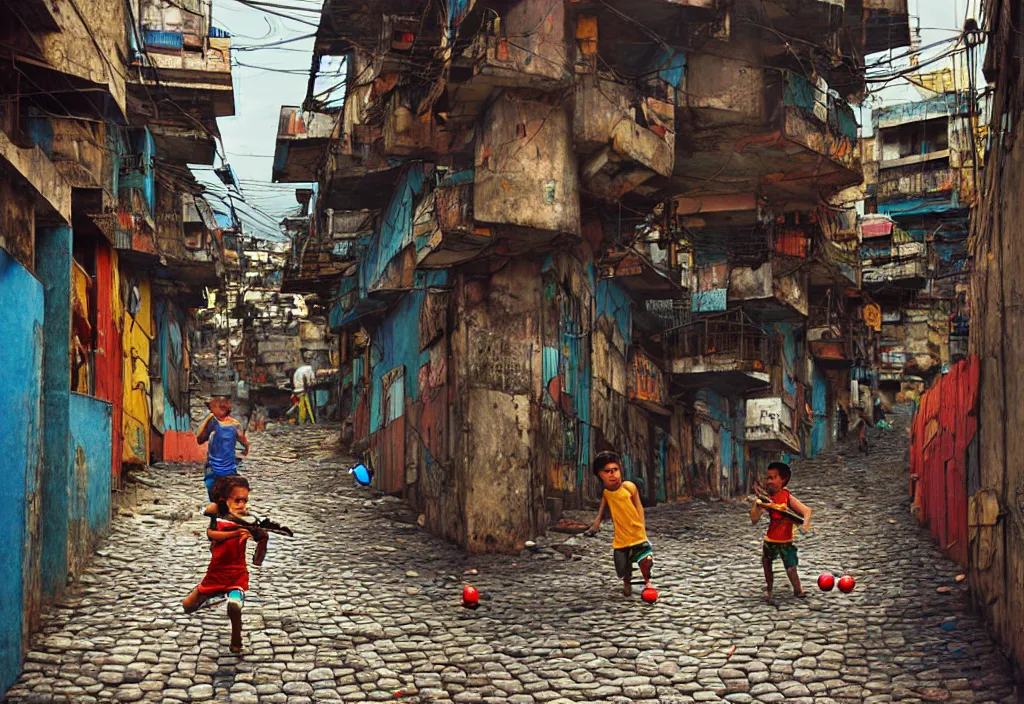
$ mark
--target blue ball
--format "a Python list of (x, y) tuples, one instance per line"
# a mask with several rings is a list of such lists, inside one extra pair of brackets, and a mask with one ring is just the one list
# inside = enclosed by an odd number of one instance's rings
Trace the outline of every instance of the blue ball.
[(364, 464), (361, 463), (351, 468), (349, 471), (354, 477), (357, 483), (363, 486), (368, 486), (371, 484), (373, 476), (372, 471), (367, 468)]

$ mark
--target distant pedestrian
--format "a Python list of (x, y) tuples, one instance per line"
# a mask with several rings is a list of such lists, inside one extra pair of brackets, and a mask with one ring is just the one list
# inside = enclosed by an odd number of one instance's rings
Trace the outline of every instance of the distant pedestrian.
[(307, 363), (299, 367), (295, 372), (293, 379), (293, 393), (298, 398), (299, 425), (307, 421), (312, 424), (316, 423), (311, 397), (313, 392), (313, 387), (316, 383), (316, 377), (313, 367)]
[(802, 531), (810, 530), (812, 511), (798, 500), (786, 489), (791, 477), (791, 470), (788, 464), (781, 462), (773, 462), (768, 465), (765, 480), (765, 488), (768, 493), (770, 502), (755, 501), (751, 509), (750, 517), (752, 523), (756, 524), (766, 510), (769, 511), (769, 524), (762, 547), (762, 563), (766, 584), (765, 599), (771, 603), (772, 598), (774, 577), (773, 566), (774, 560), (780, 557), (796, 597), (806, 597), (806, 592), (802, 589), (797, 570), (799, 563), (797, 549), (793, 541), (793, 521), (785, 517), (781, 511), (789, 510), (803, 517)]
[(871, 423), (868, 418), (867, 413), (862, 409), (858, 408), (856, 412), (854, 425), (853, 426), (857, 431), (858, 444), (860, 451), (866, 455), (869, 453), (868, 436), (868, 428)]
[(213, 489), (214, 502), (210, 504), (203, 514), (211, 519), (206, 535), (211, 542), (211, 558), (206, 574), (201, 582), (181, 603), (186, 614), (194, 613), (209, 599), (221, 596), (226, 596), (228, 616), (231, 624), (230, 650), (235, 653), (240, 652), (242, 647), (241, 628), (241, 618), (245, 595), (249, 586), (246, 559), (246, 542), (251, 538), (257, 543), (252, 563), (257, 566), (261, 565), (265, 557), (268, 541), (267, 533), (255, 527), (242, 527), (221, 517), (230, 514), (240, 517), (247, 515), (249, 492), (248, 480), (238, 475), (232, 475), (218, 478)]
[(237, 474), (236, 444), (241, 443), (244, 449), (243, 456), (248, 454), (250, 445), (239, 421), (230, 416), (232, 409), (231, 399), (224, 397), (214, 397), (208, 404), (211, 412), (203, 422), (197, 435), (198, 444), (209, 442), (204, 480), (210, 501), (214, 501), (213, 490), (214, 482), (218, 478)]
[(589, 529), (590, 534), (600, 529), (605, 507), (609, 509), (614, 527), (613, 554), (617, 576), (623, 580), (623, 594), (628, 597), (631, 593), (632, 567), (634, 563), (638, 565), (647, 588), (652, 588), (653, 549), (646, 535), (644, 510), (640, 498), (640, 492), (633, 482), (623, 481), (621, 462), (618, 454), (611, 452), (601, 452), (594, 458), (592, 471), (603, 483), (604, 489), (596, 520)]

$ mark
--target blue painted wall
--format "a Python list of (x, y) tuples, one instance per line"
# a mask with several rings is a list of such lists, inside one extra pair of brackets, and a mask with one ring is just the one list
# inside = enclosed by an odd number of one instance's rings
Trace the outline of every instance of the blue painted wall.
[(797, 347), (797, 343), (792, 324), (788, 323), (777, 323), (775, 330), (766, 330), (769, 335), (781, 334), (783, 339), (782, 349), (784, 358), (784, 370), (783, 379), (785, 393), (792, 395), (796, 395), (796, 379), (797, 365), (799, 357)]
[(420, 367), (429, 361), (429, 352), (419, 350), (419, 314), (428, 286), (443, 286), (447, 281), (447, 271), (416, 272), (416, 289), (407, 293), (382, 322), (375, 332), (371, 354), (371, 377), (370, 433), (375, 433), (384, 426), (383, 377), (398, 365), (404, 366), (405, 383), (404, 396), (414, 402), (418, 399), (418, 375)]
[(814, 363), (813, 370), (811, 397), (812, 411), (814, 415), (810, 446), (810, 456), (814, 456), (824, 450), (828, 443), (829, 430), (827, 412), (827, 398), (828, 382), (818, 365)]
[(44, 322), (43, 397), (44, 401), (43, 462), (40, 487), (41, 499), (41, 583), (44, 598), (53, 598), (65, 587), (67, 579), (67, 550), (68, 524), (66, 520), (52, 520), (68, 514), (70, 477), (69, 442), (71, 268), (72, 264), (72, 232), (70, 227), (60, 226), (55, 228), (41, 228), (36, 232), (37, 273), (44, 286)]
[(381, 220), (380, 227), (370, 242), (360, 266), (360, 290), (364, 294), (379, 280), (390, 262), (404, 247), (413, 242), (413, 221), (416, 202), (428, 184), (427, 174), (429, 166), (416, 162), (408, 167), (399, 181), (394, 194)]
[[(88, 529), (88, 544), (73, 547), (80, 550), (88, 548), (93, 541), (109, 533), (111, 501), (111, 462), (112, 405), (106, 401), (76, 393), (70, 393), (70, 431), (71, 441), (69, 457), (73, 479), (72, 497), (68, 519), (73, 522), (84, 520)], [(84, 473), (79, 465), (81, 455), (85, 463)]]
[(40, 432), (44, 303), (42, 284), (4, 250), (0, 249), (0, 325), (4, 338), (3, 362), (0, 366), (0, 455), (3, 459), (0, 475), (0, 540), (6, 548), (0, 552), (0, 693), (10, 687), (19, 673), (22, 642), (25, 552), (29, 550), (26, 512), (27, 496), (36, 493), (41, 457)]
[(597, 318), (607, 315), (614, 319), (626, 345), (631, 344), (632, 325), (631, 320), (632, 300), (624, 288), (611, 279), (600, 279), (596, 285), (596, 300)]

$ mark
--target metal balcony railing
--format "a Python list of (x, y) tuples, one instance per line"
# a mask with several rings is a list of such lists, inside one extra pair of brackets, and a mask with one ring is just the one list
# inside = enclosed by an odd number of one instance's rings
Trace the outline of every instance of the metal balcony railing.
[(760, 362), (766, 368), (774, 363), (778, 354), (778, 342), (768, 335), (740, 309), (705, 317), (674, 329), (667, 330), (665, 334), (666, 354), (668, 358), (683, 358), (719, 356), (746, 362)]

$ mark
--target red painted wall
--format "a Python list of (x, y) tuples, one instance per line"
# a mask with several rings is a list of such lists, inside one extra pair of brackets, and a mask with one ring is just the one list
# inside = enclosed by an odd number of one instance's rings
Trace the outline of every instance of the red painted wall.
[(928, 527), (933, 538), (943, 551), (962, 566), (967, 567), (968, 549), (967, 511), (968, 507), (967, 478), (968, 449), (977, 434), (977, 396), (979, 372), (978, 358), (973, 356), (958, 363), (924, 394), (912, 425), (911, 455), (911, 491), (920, 522)]
[(100, 242), (97, 247), (96, 269), (97, 335), (95, 362), (95, 392), (97, 397), (112, 403), (113, 408), (112, 427), (112, 486), (117, 487), (121, 485), (122, 463), (122, 424), (123, 390), (122, 380), (123, 366), (122, 360), (121, 309), (119, 283), (115, 274), (117, 263), (112, 247), (106, 242)]

